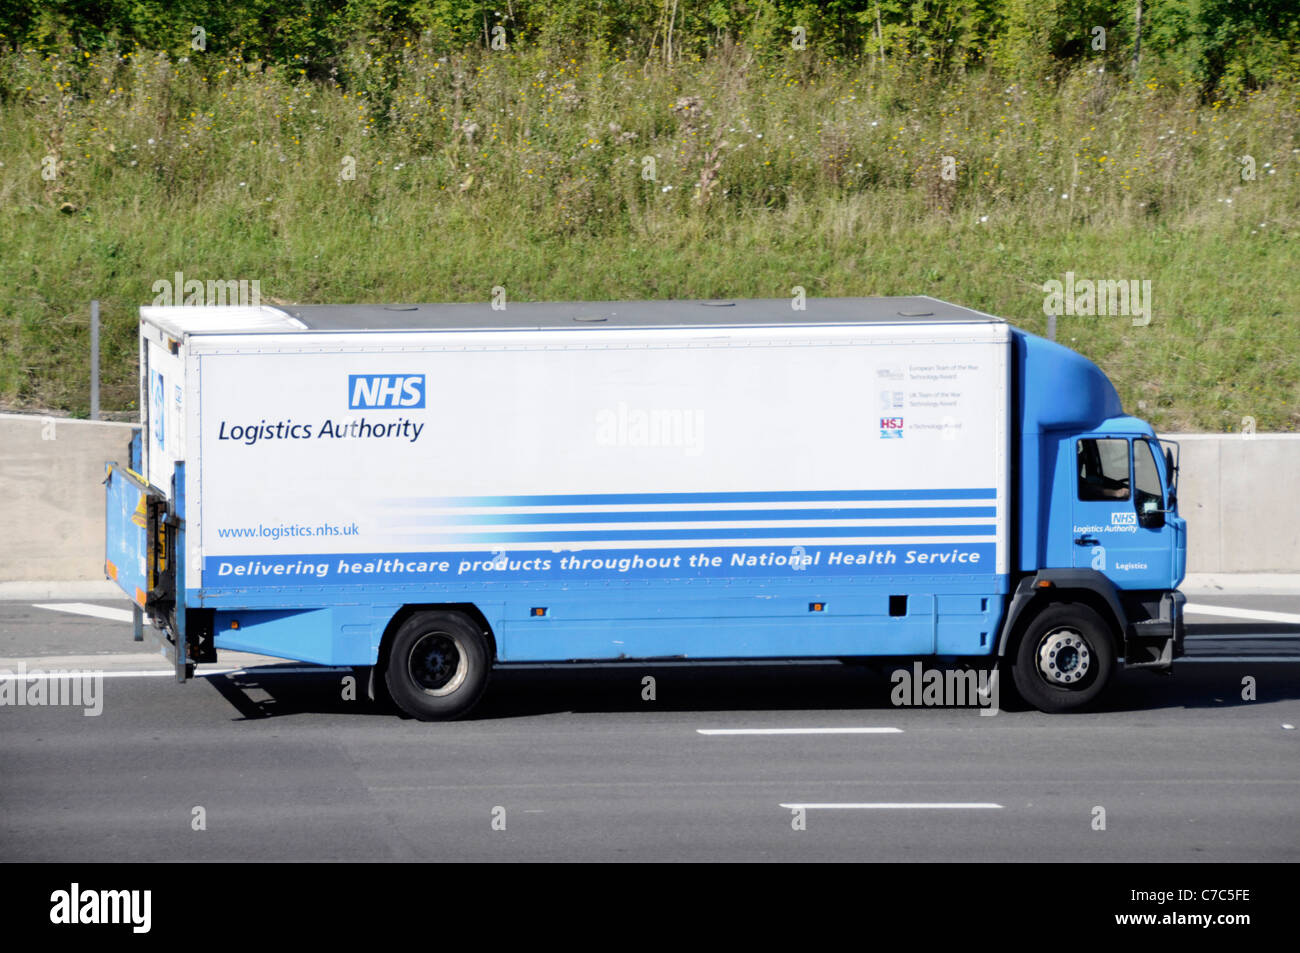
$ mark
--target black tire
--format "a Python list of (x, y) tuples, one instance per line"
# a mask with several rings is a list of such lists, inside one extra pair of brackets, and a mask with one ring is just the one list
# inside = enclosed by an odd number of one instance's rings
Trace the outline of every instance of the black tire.
[(1043, 712), (1056, 713), (1079, 710), (1093, 704), (1108, 687), (1114, 675), (1116, 655), (1110, 628), (1096, 611), (1083, 604), (1057, 604), (1048, 606), (1032, 620), (1019, 641), (1011, 667), (1014, 685), (1018, 693), (1026, 703)]
[(387, 656), (383, 681), (393, 702), (411, 717), (424, 721), (451, 720), (467, 714), (479, 700), (486, 688), (492, 660), (488, 640), (479, 627), (461, 613), (449, 611), (425, 611), (414, 614), (401, 625), (394, 637)]

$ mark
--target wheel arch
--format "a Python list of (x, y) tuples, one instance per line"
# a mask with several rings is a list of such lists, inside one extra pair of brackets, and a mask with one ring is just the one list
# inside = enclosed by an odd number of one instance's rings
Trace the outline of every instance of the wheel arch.
[(481, 630), (487, 639), (490, 650), (490, 664), (496, 662), (498, 655), (498, 648), (494, 632), (484, 613), (474, 603), (411, 603), (402, 606), (389, 621), (385, 628), (379, 644), (375, 668), (381, 674), (387, 666), (389, 652), (393, 639), (400, 628), (409, 618), (418, 613), (428, 611), (454, 611), (464, 615)]
[(1088, 569), (1043, 570), (1022, 579), (1015, 590), (999, 640), (997, 654), (999, 658), (1014, 654), (1017, 643), (1037, 615), (1049, 606), (1072, 603), (1085, 605), (1094, 610), (1108, 626), (1116, 658), (1123, 658), (1127, 619), (1114, 583), (1100, 572)]

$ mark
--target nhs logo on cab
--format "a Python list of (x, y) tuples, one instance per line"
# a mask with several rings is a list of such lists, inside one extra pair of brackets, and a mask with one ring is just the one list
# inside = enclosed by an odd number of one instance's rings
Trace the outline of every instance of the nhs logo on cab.
[(353, 374), (349, 377), (349, 409), (379, 409), (386, 408), (421, 409), (425, 407), (425, 375), (379, 375)]

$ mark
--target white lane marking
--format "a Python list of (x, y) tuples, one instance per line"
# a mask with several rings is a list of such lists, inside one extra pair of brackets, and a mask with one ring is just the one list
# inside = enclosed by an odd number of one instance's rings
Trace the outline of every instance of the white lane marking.
[(902, 733), (901, 729), (894, 727), (855, 727), (833, 728), (757, 728), (709, 729), (697, 729), (697, 733), (704, 735), (807, 735), (830, 734), (889, 734)]
[(1185, 638), (1188, 643), (1219, 641), (1238, 641), (1256, 639), (1288, 639), (1290, 634), (1269, 632), (1247, 631), (1245, 632), (1223, 633), (1188, 633)]
[(348, 666), (309, 666), (278, 668), (271, 666), (218, 670), (197, 672), (195, 677), (204, 677), (231, 674), (261, 675), (272, 674), (319, 674), (345, 672), (352, 673), (355, 668)]
[(88, 616), (119, 622), (133, 622), (133, 614), (131, 610), (127, 610), (84, 603), (54, 603), (52, 604), (32, 604), (36, 608), (64, 612), (72, 614)]
[[(16, 673), (0, 671), (0, 681), (49, 681), (70, 678), (83, 678), (89, 676), (108, 678), (151, 677), (175, 676), (175, 670), (106, 671), (88, 668), (86, 669), (45, 672), (34, 672)], [(212, 672), (198, 673), (196, 677), (228, 674), (237, 670), (220, 670)]]
[[(78, 678), (90, 675), (107, 678), (146, 677), (175, 677), (175, 670), (104, 671), (93, 669), (82, 669), (45, 672), (29, 672), (21, 674), (0, 670), (0, 681), (47, 681), (64, 678)], [(309, 674), (351, 672), (351, 667), (309, 667), (220, 669), (196, 672), (194, 678), (201, 678), (231, 675), (250, 675)]]
[(1004, 809), (1001, 804), (989, 802), (871, 802), (867, 803), (781, 803), (780, 807), (788, 809), (879, 809), (900, 810), (923, 809)]
[(1249, 656), (1238, 655), (1234, 656), (1183, 656), (1174, 663), (1180, 665), (1188, 663), (1300, 663), (1300, 656)]
[(1294, 624), (1300, 625), (1300, 614), (1200, 604), (1187, 603), (1184, 607), (1184, 614), (1202, 615)]

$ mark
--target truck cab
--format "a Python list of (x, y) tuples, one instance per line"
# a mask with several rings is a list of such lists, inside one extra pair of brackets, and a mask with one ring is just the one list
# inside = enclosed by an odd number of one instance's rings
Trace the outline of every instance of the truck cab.
[[(1057, 344), (1017, 330), (1013, 331), (1014, 371), (1019, 423), (1013, 455), (1018, 457), (1019, 527), (1015, 533), (1018, 576), (1004, 628), (1000, 653), (1011, 658), (1018, 691), (1038, 707), (1071, 706), (1087, 697), (1075, 680), (1089, 681), (1099, 665), (1122, 661), (1124, 666), (1168, 673), (1183, 650), (1183, 595), (1177, 590), (1186, 573), (1186, 524), (1177, 511), (1178, 444), (1160, 440), (1149, 423), (1124, 413), (1113, 385), (1093, 362)], [(1073, 667), (1063, 671), (1051, 655), (1059, 643)]]

